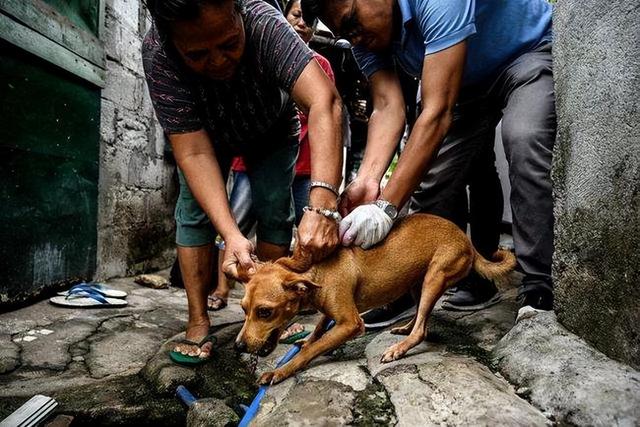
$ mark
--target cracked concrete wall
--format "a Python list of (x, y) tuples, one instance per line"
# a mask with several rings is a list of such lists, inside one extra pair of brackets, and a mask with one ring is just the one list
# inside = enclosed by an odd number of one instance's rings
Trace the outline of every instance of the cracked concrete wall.
[(165, 141), (163, 133), (155, 117), (145, 82), (141, 59), (141, 42), (151, 22), (148, 13), (140, 0), (107, 0), (105, 6), (105, 29), (103, 38), (107, 55), (107, 77), (106, 86), (102, 92), (100, 170), (99, 191), (98, 247), (96, 276), (101, 279), (167, 267), (173, 259), (174, 237), (173, 207), (176, 194), (173, 162), (165, 155)]
[(554, 268), (556, 291), (556, 310), (559, 320), (569, 329), (584, 338), (607, 355), (640, 368), (640, 112), (639, 108), (640, 90), (640, 0), (615, 0), (604, 3), (596, 0), (562, 0), (557, 3), (554, 19), (554, 59), (558, 121), (558, 136), (554, 156), (553, 174), (556, 218)]

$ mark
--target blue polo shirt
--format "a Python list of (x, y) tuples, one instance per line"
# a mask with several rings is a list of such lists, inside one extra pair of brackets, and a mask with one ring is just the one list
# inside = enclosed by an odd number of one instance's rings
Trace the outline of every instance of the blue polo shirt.
[(510, 62), (523, 53), (530, 51), (543, 44), (551, 41), (552, 6), (545, 0), (398, 0), (402, 23), (398, 38), (392, 41), (391, 50), (387, 54), (372, 53), (361, 47), (354, 47), (354, 53), (362, 71), (368, 77), (381, 69), (393, 68), (393, 60), (412, 76), (420, 78), (425, 55), (433, 54), (467, 39), (467, 56), (462, 82), (463, 87), (477, 86), (490, 81)]

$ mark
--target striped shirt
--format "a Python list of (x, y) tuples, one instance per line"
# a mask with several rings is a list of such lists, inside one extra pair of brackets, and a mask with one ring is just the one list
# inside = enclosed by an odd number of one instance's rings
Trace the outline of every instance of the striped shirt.
[(295, 135), (300, 129), (290, 96), (293, 87), (300, 74), (313, 57), (312, 53), (278, 11), (261, 0), (240, 0), (246, 38), (245, 52), (235, 74), (230, 80), (218, 81), (197, 75), (188, 69), (168, 41), (163, 41), (154, 25), (148, 32), (143, 43), (142, 54), (146, 78), (151, 98), (158, 119), (166, 134), (185, 133), (204, 129), (208, 131), (215, 145), (221, 143), (240, 152), (251, 149), (252, 144), (264, 143), (260, 136), (268, 134), (279, 119), (286, 119), (291, 126), (289, 135)]

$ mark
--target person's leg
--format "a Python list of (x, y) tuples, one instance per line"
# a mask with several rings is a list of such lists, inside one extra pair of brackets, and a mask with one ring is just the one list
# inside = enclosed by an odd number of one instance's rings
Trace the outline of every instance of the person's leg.
[(474, 160), (487, 144), (492, 143), (492, 137), (495, 127), (495, 117), (490, 112), (489, 106), (483, 101), (475, 101), (457, 107), (451, 127), (441, 146), (436, 158), (425, 175), (417, 190), (413, 193), (410, 203), (410, 213), (418, 212), (434, 214), (452, 221), (462, 230), (466, 231), (468, 219), (468, 202), (466, 189)]
[(496, 158), (493, 144), (491, 144), (495, 136), (495, 132), (491, 132), (488, 136), (487, 144), (482, 147), (472, 165), (469, 180), (469, 221), (471, 240), (475, 248), (485, 258), (490, 259), (498, 248), (504, 201), (499, 177), (496, 166)]
[[(502, 195), (495, 165), (495, 156), (493, 152), (493, 146), (495, 135), (495, 116), (490, 116), (477, 127), (482, 132), (474, 131), (468, 138), (461, 134), (463, 144), (470, 144), (469, 151), (458, 155), (465, 156), (467, 172), (450, 168), (439, 177), (433, 177), (444, 181), (448, 175), (453, 175), (450, 185), (458, 190), (450, 193), (450, 200), (441, 198), (440, 207), (436, 206), (436, 210), (427, 208), (427, 212), (434, 213), (452, 220), (466, 233), (469, 222), (473, 244), (480, 253), (489, 258), (496, 251), (499, 238), (499, 228), (502, 209), (501, 204)], [(501, 301), (496, 284), (472, 272), (451, 289), (442, 307), (447, 309), (468, 311), (486, 308)], [(467, 195), (467, 184), (470, 188)], [(487, 107), (482, 111), (490, 111)]]
[[(299, 148), (297, 134), (288, 135), (281, 130), (276, 130), (271, 137), (270, 143), (271, 151), (259, 153), (246, 157), (251, 184), (254, 210), (257, 220), (257, 254), (259, 259), (264, 261), (273, 260), (288, 255), (291, 242), (294, 220), (294, 207), (292, 193), (296, 162)], [(304, 330), (303, 326), (293, 322), (283, 332), (281, 339), (285, 339)]]
[[(198, 342), (209, 333), (210, 321), (207, 311), (207, 297), (212, 275), (212, 267), (214, 258), (211, 243), (203, 246), (193, 247), (177, 246), (178, 259), (187, 297), (188, 307), (188, 320), (185, 338), (191, 341)], [(183, 354), (198, 355), (198, 347), (180, 344), (175, 349)], [(204, 357), (209, 354), (212, 347), (210, 342), (200, 347), (199, 351), (205, 353)]]
[(290, 141), (272, 145), (271, 151), (244, 157), (248, 165), (248, 173), (252, 191), (253, 208), (257, 219), (257, 255), (262, 260), (272, 260), (287, 255), (292, 237), (292, 230), (295, 217), (291, 190), (294, 177), (294, 168), (298, 150), (297, 142)]
[[(503, 204), (503, 198), (500, 183), (495, 164), (495, 155), (492, 143), (496, 133), (490, 130), (487, 134), (487, 141), (482, 145), (473, 161), (470, 168), (468, 189), (469, 207), (468, 217), (470, 237), (474, 247), (486, 258), (490, 260), (498, 247)], [(500, 296), (494, 283), (482, 277), (472, 270), (467, 277), (463, 279), (454, 287), (450, 288), (446, 294), (450, 296), (443, 305), (444, 308), (473, 310), (486, 307), (499, 301)]]
[[(211, 283), (213, 262), (217, 257), (214, 247), (215, 231), (206, 215), (191, 193), (182, 172), (178, 170), (180, 185), (180, 190), (175, 210), (176, 226), (176, 239), (179, 264), (188, 302), (188, 321), (186, 333), (186, 340), (197, 342), (207, 335), (210, 327), (210, 322), (207, 310), (207, 296)], [(211, 352), (211, 346), (209, 342), (199, 349), (193, 345), (178, 344), (175, 349), (183, 354), (196, 355), (204, 353), (203, 358)]]
[[(495, 127), (495, 120), (489, 113), (489, 108), (481, 101), (467, 103), (457, 107), (454, 116), (454, 121), (434, 161), (410, 200), (409, 213), (429, 213), (443, 217), (453, 222), (466, 232), (468, 206), (466, 188), (470, 168), (475, 155), (487, 142), (490, 134)], [(413, 300), (408, 294), (393, 303), (379, 309), (374, 309), (362, 315), (365, 325), (369, 330), (387, 326), (412, 315)], [(472, 295), (467, 298), (472, 300), (466, 304), (474, 306), (493, 297), (495, 290), (490, 290), (484, 295)]]
[[(256, 220), (252, 209), (251, 188), (247, 174), (243, 172), (234, 172), (234, 178), (233, 185), (229, 199), (230, 206), (239, 228), (243, 235), (249, 236), (255, 227)], [(217, 286), (210, 293), (208, 297), (208, 308), (215, 311), (226, 307), (228, 296), (230, 289), (228, 280), (222, 271), (221, 264), (224, 257), (224, 249), (220, 247), (217, 263), (218, 268), (217, 273)]]
[(507, 68), (499, 93), (506, 102), (503, 112), (502, 137), (510, 170), (514, 247), (519, 266), (525, 277), (519, 293), (525, 304), (544, 309), (551, 309), (553, 300), (552, 292), (551, 267), (553, 248), (553, 205), (550, 172), (556, 129), (556, 118), (551, 49), (549, 45), (545, 48), (522, 55)]

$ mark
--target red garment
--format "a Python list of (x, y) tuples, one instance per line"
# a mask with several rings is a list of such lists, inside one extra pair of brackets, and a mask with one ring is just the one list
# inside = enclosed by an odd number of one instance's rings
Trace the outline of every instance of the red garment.
[[(311, 175), (310, 149), (308, 135), (308, 121), (307, 117), (303, 112), (299, 111), (298, 114), (301, 126), (300, 137), (299, 135), (300, 147), (299, 154), (295, 169), (296, 175)], [(324, 71), (332, 82), (335, 82), (335, 77), (329, 61), (317, 52), (313, 52), (314, 57), (320, 66)], [(241, 155), (233, 159), (231, 169), (236, 172), (244, 172), (247, 170)]]

